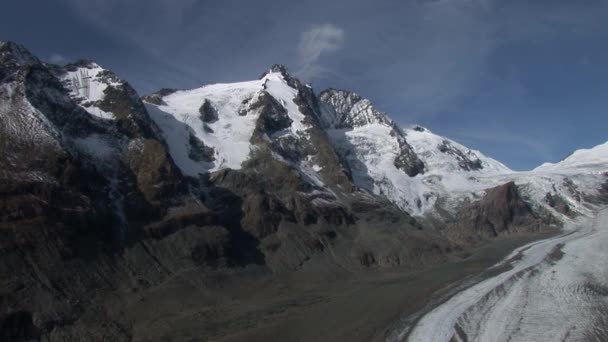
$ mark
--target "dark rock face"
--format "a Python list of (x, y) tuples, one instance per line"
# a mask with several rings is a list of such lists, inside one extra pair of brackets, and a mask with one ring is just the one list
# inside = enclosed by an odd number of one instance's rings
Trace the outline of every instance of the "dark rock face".
[(459, 165), (463, 170), (468, 171), (474, 171), (484, 169), (481, 160), (476, 157), (471, 151), (464, 152), (460, 150), (455, 147), (448, 141), (444, 140), (438, 148), (440, 152), (450, 155), (454, 156), (457, 160)]
[[(318, 247), (321, 236), (316, 230), (334, 227), (347, 227), (355, 223), (354, 215), (345, 205), (340, 203), (333, 197), (324, 200), (324, 193), (314, 194), (311, 188), (293, 167), (263, 155), (258, 155), (244, 165), (243, 171), (225, 170), (212, 175), (211, 181), (219, 188), (226, 189), (238, 196), (238, 208), (231, 211), (241, 211), (240, 220), (229, 225), (240, 229), (256, 241), (267, 265), (277, 272), (281, 272), (299, 268), (308, 260), (323, 253)], [(263, 176), (267, 171), (272, 172), (272, 177)]]
[(574, 213), (572, 211), (568, 203), (560, 196), (556, 194), (552, 194), (548, 192), (545, 197), (545, 201), (549, 206), (553, 208), (558, 212), (565, 215), (570, 216), (572, 217)]
[(13, 42), (9, 41), (0, 46), (0, 64), (6, 67), (12, 68), (20, 65), (33, 64), (41, 62), (34, 56), (23, 46)]
[[(280, 273), (305, 268), (355, 268), (410, 266), (438, 262), (443, 259), (450, 247), (449, 243), (430, 231), (422, 231), (413, 219), (388, 202), (373, 199), (361, 194), (354, 194), (351, 202), (343, 202), (328, 194), (311, 192), (293, 169), (282, 163), (267, 165), (270, 161), (257, 160), (254, 171), (242, 170), (224, 170), (212, 175), (211, 180), (218, 188), (227, 189), (240, 199), (233, 202), (241, 211), (240, 219), (227, 225), (245, 232), (258, 245), (254, 250), (263, 252), (263, 262), (275, 272)], [(274, 171), (273, 178), (259, 177), (264, 166)], [(231, 208), (230, 212), (239, 211)]]
[(140, 191), (145, 195), (147, 199), (153, 202), (159, 201), (168, 194), (172, 194), (184, 192), (184, 188), (181, 179), (181, 174), (170, 158), (163, 143), (155, 139), (137, 139), (130, 144), (123, 151), (122, 158), (137, 180), (137, 185)]
[(211, 162), (215, 160), (214, 155), (214, 149), (205, 145), (201, 140), (197, 138), (194, 134), (190, 133), (189, 138), (189, 158), (195, 161), (202, 161)]
[(113, 113), (121, 130), (131, 138), (139, 137), (148, 138), (157, 137), (158, 130), (150, 119), (143, 103), (133, 88), (128, 83), (124, 83), (118, 87), (108, 86), (104, 92), (105, 98), (97, 105), (104, 111)]
[(13, 312), (0, 317), (0, 341), (4, 342), (33, 341), (37, 341), (39, 338), (39, 334), (36, 327), (34, 326), (31, 312), (19, 311), (17, 312)]
[(534, 213), (530, 207), (522, 198), (515, 183), (510, 182), (503, 185), (487, 190), (485, 196), (480, 200), (462, 208), (455, 223), (448, 225), (445, 230), (445, 234), (449, 239), (458, 243), (473, 243), (488, 238), (496, 237), (500, 235), (524, 232), (537, 232), (547, 225)]
[(319, 96), (320, 101), (328, 106), (332, 111), (330, 112), (331, 120), (328, 124), (337, 129), (352, 128), (375, 123), (389, 125), (393, 125), (392, 121), (388, 118), (386, 114), (375, 109), (370, 101), (353, 92), (344, 90), (329, 89), (321, 92)]
[(152, 94), (141, 97), (143, 101), (157, 105), (163, 105), (167, 104), (162, 100), (162, 98), (171, 94), (177, 91), (177, 89), (165, 88), (163, 88), (158, 91)]
[(284, 129), (289, 128), (293, 121), (289, 117), (286, 110), (276, 99), (266, 92), (263, 92), (254, 102), (250, 104), (249, 109), (255, 111), (259, 111), (260, 113), (252, 139), (258, 141), (266, 136), (267, 137)]
[(398, 139), (400, 151), (394, 161), (394, 165), (399, 169), (405, 172), (408, 176), (413, 177), (419, 174), (423, 174), (425, 167), (424, 163), (420, 160), (411, 147), (403, 138)]
[(494, 188), (488, 190), (484, 198), (479, 202), (477, 207), (479, 211), (476, 219), (480, 226), (495, 235), (508, 231), (511, 227), (526, 223), (525, 218), (534, 218), (532, 212), (529, 206), (523, 200), (520, 196), (517, 187), (512, 181), (504, 185)]
[(328, 184), (339, 186), (342, 191), (351, 192), (354, 188), (352, 181), (351, 172), (345, 159), (338, 155), (323, 128), (323, 124), (321, 119), (321, 110), (319, 102), (311, 87), (299, 85), (298, 94), (294, 101), (300, 112), (306, 116), (305, 122), (310, 125), (308, 132), (310, 139), (306, 147), (305, 154), (310, 155), (314, 155), (315, 162), (319, 165), (324, 165), (321, 174)]
[(424, 132), (425, 130), (426, 129), (420, 126), (416, 126), (415, 125), (414, 130), (420, 132)]
[(201, 120), (205, 123), (212, 123), (218, 120), (218, 115), (217, 111), (213, 106), (209, 100), (205, 99), (199, 110), (199, 112), (201, 115)]

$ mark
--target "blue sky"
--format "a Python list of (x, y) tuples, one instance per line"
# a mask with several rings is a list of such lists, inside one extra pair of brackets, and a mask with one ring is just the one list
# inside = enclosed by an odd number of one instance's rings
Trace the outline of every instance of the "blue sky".
[(593, 146), (608, 141), (608, 0), (410, 0), (388, 1), (349, 0), (273, 1), (139, 0), (6, 0), (0, 13), (0, 39), (21, 42), (44, 60), (61, 63), (80, 58), (91, 58), (128, 80), (143, 94), (165, 87), (190, 88), (209, 83), (255, 79), (273, 63), (282, 63), (303, 80), (311, 82), (317, 91), (330, 87), (353, 90), (368, 98), (402, 124), (420, 124), (498, 159), (514, 169), (530, 169), (546, 161), (558, 161), (575, 149)]

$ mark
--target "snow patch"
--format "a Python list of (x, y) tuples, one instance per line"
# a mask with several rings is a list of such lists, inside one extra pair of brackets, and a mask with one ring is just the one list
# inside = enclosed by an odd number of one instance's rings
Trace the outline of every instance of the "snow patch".
[[(194, 176), (200, 173), (215, 171), (226, 168), (240, 169), (243, 162), (248, 158), (251, 148), (250, 140), (255, 128), (258, 115), (252, 112), (247, 112), (248, 101), (263, 90), (263, 80), (225, 84), (214, 84), (191, 90), (178, 91), (163, 98), (165, 104), (160, 106), (147, 103), (146, 107), (151, 117), (161, 129), (170, 149), (171, 154), (184, 173)], [(213, 148), (215, 152), (215, 161), (210, 163), (193, 161), (188, 156), (188, 144), (189, 134), (193, 134), (207, 146)], [(218, 121), (205, 123), (201, 120), (200, 107), (205, 101), (209, 101), (218, 113)]]
[[(163, 97), (164, 104), (158, 105), (147, 103), (146, 106), (152, 118), (161, 129), (174, 159), (183, 172), (189, 175), (215, 171), (227, 168), (240, 169), (243, 162), (247, 160), (254, 147), (250, 142), (260, 113), (248, 109), (252, 102), (265, 91), (273, 97), (285, 108), (292, 123), (286, 133), (303, 137), (308, 126), (304, 123), (305, 115), (301, 113), (294, 101), (298, 94), (298, 90), (289, 86), (280, 72), (270, 72), (260, 80), (245, 82), (222, 84), (214, 84), (191, 90), (178, 91)], [(188, 138), (191, 133), (207, 146), (214, 149), (214, 162), (199, 162), (191, 160), (188, 154)], [(208, 101), (217, 113), (217, 120), (210, 122), (203, 122), (199, 111), (204, 101)], [(307, 174), (315, 183), (319, 183), (318, 175)], [(311, 168), (310, 172), (315, 173)]]
[(82, 108), (93, 115), (105, 119), (113, 119), (114, 117), (112, 113), (105, 112), (96, 106), (95, 103), (103, 100), (105, 96), (104, 92), (109, 86), (117, 87), (122, 85), (122, 83), (112, 79), (111, 77), (101, 77), (102, 73), (107, 71), (95, 63), (91, 62), (85, 67), (81, 67), (77, 68), (73, 71), (69, 71), (62, 75), (61, 79), (70, 92), (70, 96), (79, 102)]
[(196, 134), (191, 126), (176, 120), (175, 117), (163, 111), (157, 106), (150, 104), (145, 104), (151, 119), (155, 122), (157, 126), (161, 128), (163, 137), (169, 148), (169, 152), (177, 166), (181, 169), (183, 173), (189, 176), (196, 176), (206, 172), (214, 167), (210, 163), (192, 160), (189, 156), (190, 152), (190, 134)]
[[(392, 128), (382, 124), (371, 124), (353, 129), (333, 129), (327, 130), (328, 135), (340, 154), (346, 158), (353, 174), (353, 179), (356, 185), (373, 193), (385, 197), (403, 209), (415, 215), (421, 215), (426, 211), (432, 208), (434, 204), (430, 194), (430, 188), (423, 183), (421, 176), (412, 178), (396, 167), (394, 161), (400, 152), (399, 141), (391, 135)], [(426, 202), (419, 201), (420, 198), (427, 198)]]

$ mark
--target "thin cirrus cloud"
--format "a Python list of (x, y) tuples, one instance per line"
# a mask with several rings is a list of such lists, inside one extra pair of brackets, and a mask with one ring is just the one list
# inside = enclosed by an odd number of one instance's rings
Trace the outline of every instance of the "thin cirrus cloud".
[(53, 54), (48, 58), (48, 62), (52, 63), (53, 64), (64, 64), (68, 62), (68, 59), (62, 55), (60, 54)]
[(325, 24), (315, 24), (301, 34), (300, 40), (297, 48), (297, 52), (299, 64), (299, 69), (296, 73), (302, 78), (308, 80), (319, 77), (328, 72), (328, 69), (321, 66), (320, 62), (322, 55), (338, 51), (344, 46), (345, 34), (344, 30), (332, 24), (327, 23)]

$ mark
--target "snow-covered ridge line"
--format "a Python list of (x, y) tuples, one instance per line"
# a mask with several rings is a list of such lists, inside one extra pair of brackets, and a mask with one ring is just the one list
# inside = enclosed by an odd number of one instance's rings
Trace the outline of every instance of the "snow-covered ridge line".
[[(492, 173), (499, 174), (512, 173), (513, 171), (505, 165), (494, 159), (488, 157), (479, 151), (470, 149), (450, 139), (434, 134), (427, 128), (416, 125), (405, 128), (407, 140), (413, 147), (417, 154), (421, 156), (425, 162), (429, 173), (440, 173), (470, 171), (477, 171), (480, 173), (488, 174)], [(478, 164), (473, 166), (466, 164)]]
[[(485, 190), (514, 180), (531, 202), (547, 207), (546, 198), (549, 193), (563, 197), (564, 201), (577, 212), (586, 210), (584, 203), (568, 192), (570, 188), (582, 187), (581, 191), (592, 191), (599, 181), (598, 177), (585, 179), (576, 175), (594, 169), (597, 176), (608, 162), (608, 155), (601, 147), (577, 152), (564, 161), (555, 165), (541, 167), (529, 172), (514, 172), (498, 161), (420, 126), (400, 127), (385, 113), (377, 110), (370, 101), (353, 92), (331, 89), (322, 92), (317, 96), (310, 90), (312, 114), (303, 107), (301, 94), (310, 91), (289, 75), (284, 66), (273, 66), (258, 80), (234, 83), (212, 84), (189, 90), (164, 90), (143, 98), (148, 114), (160, 131), (176, 164), (186, 175), (196, 177), (200, 174), (226, 169), (240, 169), (259, 146), (251, 139), (259, 124), (260, 108), (252, 105), (259, 102), (262, 96), (270, 96), (274, 105), (284, 108), (282, 127), (265, 138), (277, 146), (300, 149), (297, 155), (304, 160), (290, 162), (314, 187), (324, 186), (322, 174), (325, 165), (319, 165), (307, 155), (300, 155), (302, 147), (311, 144), (308, 131), (315, 120), (307, 120), (307, 115), (314, 115), (330, 141), (331, 147), (352, 172), (353, 183), (357, 187), (386, 198), (410, 214), (421, 216), (435, 213), (439, 204), (442, 210), (456, 212), (465, 200), (474, 200), (483, 195)], [(102, 110), (107, 91), (112, 87), (119, 87), (125, 83), (93, 61), (67, 64), (61, 78), (73, 99), (92, 115), (106, 119), (116, 119), (115, 114)], [(275, 158), (280, 159), (278, 153), (272, 153)]]
[[(462, 200), (478, 198), (487, 189), (512, 181), (521, 186), (527, 197), (543, 206), (547, 193), (564, 188), (562, 184), (568, 176), (549, 170), (538, 175), (533, 172), (514, 172), (502, 163), (420, 126), (400, 128), (386, 114), (375, 109), (370, 101), (353, 92), (331, 89), (318, 95), (321, 106), (319, 119), (335, 149), (349, 163), (356, 186), (387, 198), (409, 213), (422, 216), (434, 211), (438, 200), (442, 199), (444, 209), (451, 211), (457, 210)], [(195, 176), (200, 173), (211, 172), (226, 168), (239, 169), (255, 146), (250, 142), (259, 114), (249, 109), (249, 105), (264, 92), (276, 99), (285, 109), (292, 122), (286, 133), (297, 137), (306, 134), (305, 116), (294, 102), (298, 92), (286, 78), (284, 69), (272, 67), (260, 80), (236, 83), (207, 85), (197, 89), (172, 91), (160, 97), (162, 103), (156, 104), (148, 103), (149, 112), (159, 127), (166, 127), (165, 135), (175, 160), (185, 174)], [(394, 163), (402, 152), (404, 142), (409, 145), (424, 164), (424, 172), (413, 177), (398, 168)], [(194, 161), (189, 158), (189, 136), (193, 136), (213, 150), (213, 161)], [(217, 114), (217, 119), (202, 123), (200, 109), (206, 100)], [(303, 165), (302, 170), (310, 179), (319, 180), (322, 167), (308, 168)], [(565, 199), (575, 210), (584, 210), (583, 206), (566, 193)]]
[(561, 161), (557, 163), (545, 163), (533, 170), (536, 171), (548, 171), (560, 169), (579, 168), (586, 168), (590, 170), (604, 171), (608, 171), (606, 163), (608, 159), (608, 142), (607, 142), (588, 149), (583, 149), (577, 150)]

